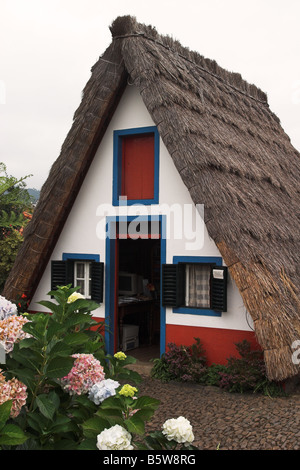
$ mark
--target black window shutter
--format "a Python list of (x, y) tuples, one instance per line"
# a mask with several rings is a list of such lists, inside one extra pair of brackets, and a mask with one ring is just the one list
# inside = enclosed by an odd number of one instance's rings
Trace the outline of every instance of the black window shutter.
[(57, 286), (60, 285), (66, 285), (67, 283), (67, 278), (66, 261), (58, 261), (54, 260), (52, 261), (51, 262), (51, 290), (56, 290)]
[(104, 267), (104, 263), (102, 262), (92, 262), (91, 265), (91, 299), (95, 301), (95, 302), (102, 303), (103, 301), (103, 289)]
[(214, 266), (211, 270), (211, 309), (216, 311), (223, 312), (227, 312), (227, 267), (219, 266)]
[(74, 260), (70, 259), (69, 258), (66, 262), (66, 284), (71, 284), (72, 287), (74, 287)]
[(177, 308), (184, 305), (185, 287), (185, 266), (182, 264), (163, 264), (162, 267), (162, 305), (168, 307), (173, 307)]

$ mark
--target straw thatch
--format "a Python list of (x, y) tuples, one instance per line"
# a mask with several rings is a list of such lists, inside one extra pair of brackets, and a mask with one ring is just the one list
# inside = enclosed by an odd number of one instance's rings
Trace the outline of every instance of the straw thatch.
[(240, 75), (225, 71), (214, 62), (184, 48), (176, 41), (168, 37), (161, 37), (154, 28), (139, 24), (133, 17), (116, 18), (111, 27), (113, 39), (111, 44), (93, 67), (91, 77), (84, 90), (81, 104), (75, 114), (73, 124), (62, 147), (60, 156), (54, 164), (43, 188), (34, 216), (25, 233), (25, 238), (2, 295), (12, 299), (23, 293), (32, 296), (47, 263), (97, 148), (126, 85), (136, 86), (194, 202), (205, 205), (205, 219), (209, 234), (216, 243), (241, 293), (246, 307), (253, 318), (257, 339), (264, 351), (269, 379), (281, 380), (296, 375), (300, 369), (292, 361), (292, 342), (300, 338), (299, 280), (300, 261), (299, 240), (299, 184), (300, 176), (299, 153), (293, 148), (278, 119), (269, 109), (266, 95), (256, 87), (247, 83)]

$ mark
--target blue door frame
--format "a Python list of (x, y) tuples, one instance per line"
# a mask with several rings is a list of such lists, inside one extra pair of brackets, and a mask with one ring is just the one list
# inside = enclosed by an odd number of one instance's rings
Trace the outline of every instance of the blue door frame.
[[(108, 216), (106, 219), (106, 252), (105, 275), (105, 344), (107, 353), (113, 355), (115, 346), (115, 332), (117, 320), (115, 317), (115, 310), (116, 292), (115, 288), (116, 266), (116, 244), (117, 240), (116, 233), (116, 226), (117, 222), (130, 222), (134, 220), (151, 222), (152, 221), (159, 221), (161, 229), (160, 237), (161, 249), (161, 266), (166, 263), (166, 216), (161, 215), (157, 216)], [(160, 304), (160, 356), (165, 352), (166, 328), (166, 309)], [(160, 275), (160, 283), (162, 282)]]

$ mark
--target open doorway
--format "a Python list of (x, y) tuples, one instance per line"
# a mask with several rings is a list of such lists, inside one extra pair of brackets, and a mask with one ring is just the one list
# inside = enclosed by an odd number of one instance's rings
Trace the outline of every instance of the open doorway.
[(133, 356), (142, 361), (147, 361), (160, 355), (160, 277), (161, 255), (161, 244), (159, 239), (143, 238), (135, 239), (127, 238), (117, 240), (116, 273), (116, 284), (117, 296), (115, 317), (117, 321), (117, 349)]

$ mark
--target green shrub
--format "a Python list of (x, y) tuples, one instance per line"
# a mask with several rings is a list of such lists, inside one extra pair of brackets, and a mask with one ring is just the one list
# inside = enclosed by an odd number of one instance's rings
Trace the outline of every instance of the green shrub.
[(245, 340), (235, 344), (240, 357), (230, 357), (227, 361), (227, 365), (213, 364), (207, 367), (206, 362), (205, 353), (200, 342), (199, 338), (195, 338), (196, 343), (191, 346), (178, 346), (173, 343), (168, 343), (168, 351), (159, 359), (155, 359), (153, 368), (151, 373), (153, 378), (156, 378), (164, 382), (175, 381), (200, 383), (204, 385), (217, 386), (229, 392), (235, 392), (242, 393), (247, 392), (262, 393), (266, 395), (274, 396), (283, 395), (283, 389), (277, 383), (269, 381), (266, 375), (263, 353), (261, 350), (251, 350), (251, 346), (249, 342)]
[(267, 379), (263, 353), (261, 350), (251, 350), (251, 344), (245, 340), (235, 345), (240, 356), (240, 358), (232, 357), (228, 359), (226, 369), (218, 372), (220, 376), (219, 387), (231, 392), (237, 392), (242, 393), (250, 391), (257, 393), (257, 392), (272, 396), (281, 395), (284, 393), (280, 385)]
[[(105, 353), (103, 338), (100, 331), (103, 325), (96, 322), (89, 313), (100, 306), (91, 300), (86, 300), (69, 285), (59, 287), (49, 293), (55, 300), (39, 302), (52, 313), (11, 315), (5, 305), (1, 321), (10, 327), (1, 329), (6, 350), (6, 363), (0, 365), (0, 448), (6, 450), (113, 450), (150, 449), (187, 448), (192, 449), (193, 434), (190, 424), (186, 419), (181, 432), (173, 438), (168, 430), (165, 437), (164, 431), (145, 436), (145, 422), (151, 419), (160, 401), (147, 396), (139, 396), (138, 389), (127, 382), (141, 383), (141, 376), (126, 366), (137, 361), (120, 351), (112, 356)], [(4, 331), (10, 331), (9, 335), (5, 337)], [(188, 442), (181, 440), (182, 435)]]
[(152, 376), (166, 382), (173, 380), (184, 382), (200, 382), (206, 370), (206, 361), (205, 352), (199, 339), (200, 338), (195, 338), (196, 343), (190, 346), (184, 346), (182, 345), (178, 346), (174, 343), (168, 343), (168, 351), (159, 359), (154, 360), (154, 366), (152, 370)]

